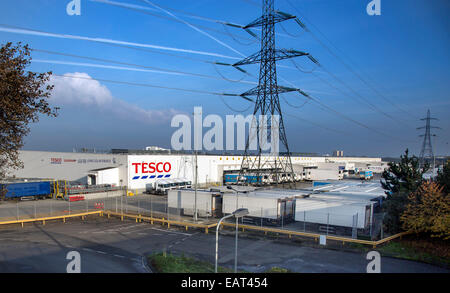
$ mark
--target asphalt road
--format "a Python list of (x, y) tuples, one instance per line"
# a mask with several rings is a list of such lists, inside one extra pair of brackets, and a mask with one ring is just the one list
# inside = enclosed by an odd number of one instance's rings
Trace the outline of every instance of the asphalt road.
[[(69, 251), (78, 251), (81, 256), (81, 271), (86, 273), (93, 272), (115, 272), (132, 273), (149, 272), (143, 264), (143, 256), (164, 250), (178, 254), (190, 255), (213, 263), (215, 250), (215, 233), (205, 234), (198, 230), (185, 230), (129, 221), (94, 217), (86, 221), (72, 220), (65, 223), (58, 222), (48, 223), (44, 226), (40, 224), (29, 224), (22, 228), (18, 226), (0, 227), (0, 272), (66, 272), (67, 263), (66, 256)], [(282, 243), (267, 239), (239, 238), (239, 269), (254, 272), (261, 272), (273, 266), (283, 267), (296, 272), (327, 273), (365, 273), (368, 262), (364, 254), (338, 251), (316, 248), (304, 247), (294, 242)], [(381, 272), (390, 273), (449, 273), (446, 269), (426, 264), (391, 258), (381, 257)], [(232, 232), (228, 231), (220, 236), (219, 249), (219, 265), (232, 268), (234, 263), (234, 237)]]

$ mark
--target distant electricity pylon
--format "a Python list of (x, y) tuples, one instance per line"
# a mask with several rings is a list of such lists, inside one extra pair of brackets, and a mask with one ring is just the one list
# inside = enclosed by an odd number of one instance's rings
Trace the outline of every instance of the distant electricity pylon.
[[(439, 120), (436, 118), (432, 118), (430, 115), (430, 110), (428, 110), (427, 113), (427, 117), (419, 120), (426, 121), (426, 125), (424, 126), (416, 128), (419, 129), (425, 129), (425, 134), (418, 136), (420, 137), (424, 137), (420, 154), (420, 166), (423, 167), (426, 161), (431, 161), (432, 159), (434, 163), (434, 154), (431, 141), (431, 137), (436, 137), (436, 135), (435, 134), (431, 134), (431, 129), (440, 129), (440, 127), (431, 126), (431, 120)], [(434, 171), (434, 167), (435, 167), (433, 162), (433, 173)]]
[[(263, 15), (243, 28), (246, 29), (257, 27), (261, 27), (261, 47), (260, 51), (234, 64), (235, 67), (251, 64), (260, 64), (259, 82), (258, 86), (242, 94), (241, 97), (253, 96), (257, 97), (253, 113), (253, 120), (250, 126), (251, 130), (248, 135), (239, 178), (244, 178), (250, 183), (263, 184), (262, 179), (262, 174), (269, 175), (275, 183), (290, 181), (295, 180), (285, 129), (279, 98), (279, 94), (289, 92), (298, 91), (298, 89), (278, 86), (277, 82), (276, 61), (301, 56), (307, 56), (311, 58), (308, 53), (294, 50), (276, 49), (275, 44), (275, 24), (287, 20), (296, 18), (295, 16), (274, 10), (274, 0), (263, 0)], [(281, 157), (277, 154), (262, 153), (261, 143), (257, 143), (257, 149), (254, 154), (250, 154), (249, 146), (253, 139), (258, 139), (261, 133), (267, 134), (267, 141), (274, 139), (279, 139), (281, 143), (280, 147), (284, 146), (286, 153)], [(274, 121), (277, 121), (278, 129), (275, 129)], [(264, 121), (255, 117), (264, 117)], [(277, 132), (280, 137), (275, 137)], [(278, 130), (276, 133), (271, 131)]]

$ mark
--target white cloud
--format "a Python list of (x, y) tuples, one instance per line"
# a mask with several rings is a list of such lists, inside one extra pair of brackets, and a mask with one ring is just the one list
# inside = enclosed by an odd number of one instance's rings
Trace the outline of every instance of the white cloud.
[(120, 118), (128, 120), (135, 120), (155, 124), (160, 124), (169, 121), (173, 115), (181, 113), (173, 109), (161, 110), (150, 110), (144, 109), (136, 105), (131, 104), (123, 100), (115, 98), (106, 86), (101, 84), (99, 81), (93, 79), (86, 73), (74, 72), (76, 73), (65, 73), (66, 77), (58, 76), (52, 76), (50, 82), (54, 87), (52, 94), (51, 101), (54, 104), (61, 107), (68, 106), (78, 106), (85, 107), (114, 115)]

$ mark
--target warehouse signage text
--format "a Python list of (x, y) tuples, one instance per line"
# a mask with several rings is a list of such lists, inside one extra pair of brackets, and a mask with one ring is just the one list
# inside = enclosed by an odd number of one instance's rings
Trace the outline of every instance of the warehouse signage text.
[[(173, 134), (171, 140), (171, 147), (175, 150), (195, 150), (199, 151), (204, 149), (208, 151), (216, 150), (220, 151), (224, 150), (224, 124), (226, 132), (225, 150), (230, 151), (244, 151), (247, 143), (248, 145), (248, 150), (257, 150), (259, 148), (264, 152), (274, 155), (278, 155), (279, 151), (279, 129), (280, 119), (279, 115), (261, 115), (258, 117), (254, 115), (249, 115), (245, 117), (242, 115), (226, 115), (225, 125), (221, 116), (212, 114), (206, 116), (203, 120), (202, 111), (202, 107), (194, 107), (193, 128), (193, 149), (192, 146), (191, 116), (183, 114), (174, 115), (171, 122), (171, 127), (178, 128)], [(210, 128), (203, 136), (203, 127)], [(248, 139), (246, 140), (246, 134), (248, 134)]]
[[(132, 167), (131, 168), (137, 176), (133, 176), (131, 180), (143, 179), (166, 178), (171, 177), (171, 174), (166, 174), (172, 170), (172, 166), (170, 162), (141, 162), (139, 163), (131, 163)], [(152, 175), (145, 175), (146, 174), (154, 174)], [(145, 176), (139, 176), (143, 175)]]
[(147, 163), (143, 162), (141, 163), (131, 163), (134, 167), (135, 173), (155, 173), (155, 172), (159, 173), (166, 172), (166, 173), (171, 171), (172, 167), (170, 163), (168, 162), (162, 162), (154, 163), (156, 162)]

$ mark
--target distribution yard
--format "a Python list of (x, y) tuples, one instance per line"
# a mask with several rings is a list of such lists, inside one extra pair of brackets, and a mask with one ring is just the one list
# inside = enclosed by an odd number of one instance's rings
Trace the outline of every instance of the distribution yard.
[[(121, 221), (117, 219), (104, 217), (92, 217), (84, 221), (76, 220), (69, 220), (64, 224), (60, 222), (52, 222), (45, 225), (37, 224), (29, 224), (22, 228), (18, 225), (0, 227), (0, 272), (53, 272), (65, 273), (67, 264), (66, 253), (74, 250), (81, 253), (81, 272), (149, 272), (145, 265), (144, 256), (157, 252), (165, 251), (176, 254), (183, 254), (213, 263), (214, 259), (215, 237), (214, 233), (205, 234), (196, 230), (182, 230), (132, 221)], [(274, 267), (285, 268), (295, 272), (326, 273), (345, 273), (349, 272), (366, 273), (367, 260), (364, 253), (345, 252), (304, 246), (295, 242), (261, 238), (247, 237), (241, 232), (239, 243), (239, 269), (251, 272), (261, 272)], [(431, 265), (385, 257), (381, 258), (381, 271), (388, 273), (419, 273), (448, 273), (448, 270)], [(234, 261), (234, 232), (229, 230), (220, 235), (219, 250), (219, 265), (232, 268)]]

